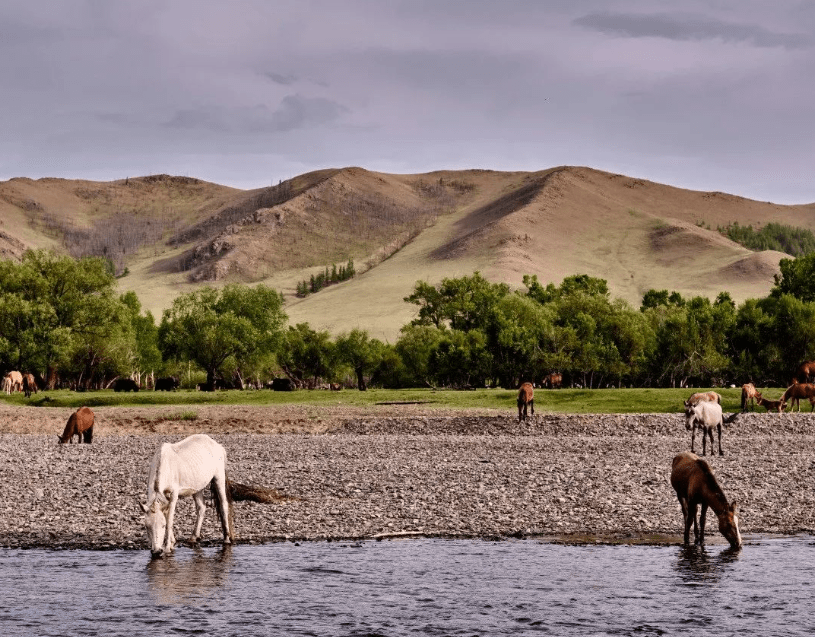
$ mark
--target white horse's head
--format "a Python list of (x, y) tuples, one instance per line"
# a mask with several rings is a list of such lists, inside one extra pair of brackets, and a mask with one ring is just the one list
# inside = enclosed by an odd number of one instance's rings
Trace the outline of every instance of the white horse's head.
[(150, 545), (151, 553), (152, 557), (160, 557), (163, 552), (163, 546), (166, 532), (168, 503), (162, 505), (155, 497), (151, 502), (145, 503), (139, 501), (139, 505), (145, 514), (144, 523)]

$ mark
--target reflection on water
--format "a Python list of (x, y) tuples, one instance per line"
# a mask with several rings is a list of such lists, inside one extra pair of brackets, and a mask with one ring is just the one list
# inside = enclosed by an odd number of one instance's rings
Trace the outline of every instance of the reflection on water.
[(177, 559), (175, 554), (159, 559), (151, 559), (146, 566), (148, 589), (157, 603), (164, 604), (172, 604), (187, 603), (196, 599), (215, 593), (227, 580), (233, 555), (233, 545), (225, 545), (214, 553), (206, 552), (200, 548), (193, 549), (192, 555)]
[(677, 572), (684, 583), (690, 586), (715, 585), (730, 566), (738, 559), (742, 548), (729, 548), (712, 553), (703, 545), (689, 545), (680, 547), (675, 566)]
[(815, 580), (808, 565), (815, 550), (807, 538), (755, 539), (739, 551), (713, 546), (561, 546), (528, 540), (499, 542), (438, 540), (412, 540), (387, 542), (276, 544), (198, 549), (179, 547), (173, 556), (151, 561), (148, 551), (38, 551), (0, 550), (0, 635), (160, 635), (192, 633), (226, 635), (381, 635), (388, 637), (407, 635), (621, 635), (692, 634), (696, 637), (719, 635), (809, 635), (815, 631)]

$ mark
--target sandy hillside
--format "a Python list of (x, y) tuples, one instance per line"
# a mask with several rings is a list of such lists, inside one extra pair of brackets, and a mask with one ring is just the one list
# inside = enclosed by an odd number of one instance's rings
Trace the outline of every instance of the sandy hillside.
[[(337, 332), (360, 326), (379, 338), (394, 339), (416, 309), (403, 301), (419, 279), (431, 282), (481, 271), (487, 278), (520, 287), (524, 274), (536, 274), (542, 283), (558, 283), (566, 276), (583, 273), (607, 279), (612, 294), (636, 305), (651, 287), (713, 297), (726, 289), (736, 301), (767, 295), (783, 254), (774, 252), (753, 253), (721, 236), (715, 229), (733, 222), (758, 227), (770, 221), (815, 230), (815, 204), (792, 206), (753, 201), (723, 193), (691, 191), (583, 167), (561, 167), (534, 172), (446, 171), (415, 175), (390, 175), (357, 168), (329, 169), (309, 173), (269, 188), (243, 192), (191, 178), (160, 175), (101, 183), (55, 179), (15, 179), (0, 183), (0, 255), (16, 259), (26, 247), (49, 247), (65, 251), (134, 234), (134, 246), (123, 259), (130, 273), (119, 281), (122, 290), (134, 290), (157, 317), (180, 294), (202, 285), (261, 281), (285, 293), (290, 320)], [(297, 284), (334, 263), (342, 265), (351, 257), (360, 276), (301, 300), (294, 295)]]

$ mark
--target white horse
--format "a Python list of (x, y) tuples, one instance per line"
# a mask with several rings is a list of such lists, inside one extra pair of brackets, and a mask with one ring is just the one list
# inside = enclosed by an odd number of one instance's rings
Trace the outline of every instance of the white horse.
[(192, 496), (196, 504), (197, 520), (191, 541), (195, 543), (199, 539), (205, 512), (204, 491), (209, 484), (214, 495), (215, 503), (221, 522), (225, 544), (231, 544), (233, 536), (226, 470), (226, 453), (223, 447), (205, 434), (196, 434), (174, 444), (164, 443), (152, 459), (148, 481), (147, 503), (139, 503), (146, 516), (144, 521), (151, 547), (152, 557), (171, 553), (175, 545), (173, 523), (178, 497)]
[(686, 404), (685, 408), (686, 422), (686, 428), (692, 431), (691, 452), (694, 451), (695, 432), (698, 427), (702, 431), (703, 449), (703, 455), (706, 455), (706, 440), (709, 435), (711, 444), (711, 453), (714, 453), (713, 427), (717, 427), (718, 437), (718, 445), (719, 455), (724, 455), (721, 446), (721, 436), (723, 424), (731, 424), (739, 414), (735, 413), (724, 419), (721, 407), (717, 402), (703, 400), (695, 404)]

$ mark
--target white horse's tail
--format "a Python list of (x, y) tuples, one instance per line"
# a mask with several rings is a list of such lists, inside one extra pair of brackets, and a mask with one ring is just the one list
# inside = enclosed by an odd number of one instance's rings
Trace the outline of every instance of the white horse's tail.
[(234, 519), (232, 501), (233, 503), (231, 488), (231, 484), (228, 477), (225, 472), (225, 478), (224, 491), (226, 495), (226, 502), (222, 501), (221, 492), (217, 484), (217, 480), (214, 476), (210, 483), (210, 489), (213, 496), (214, 505), (223, 528), (227, 529), (226, 533), (230, 541), (234, 541)]

